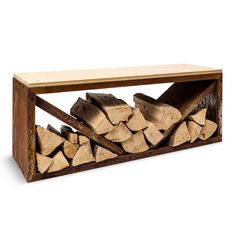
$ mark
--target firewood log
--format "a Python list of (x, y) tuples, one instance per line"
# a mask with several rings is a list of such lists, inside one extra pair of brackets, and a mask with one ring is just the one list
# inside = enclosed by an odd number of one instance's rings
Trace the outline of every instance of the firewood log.
[(178, 146), (186, 142), (190, 141), (190, 136), (186, 123), (186, 121), (185, 121), (181, 123), (174, 131), (169, 138), (168, 143), (168, 145), (173, 147)]
[(199, 124), (200, 125), (204, 126), (205, 125), (206, 117), (207, 108), (204, 108), (200, 110), (195, 113), (188, 116), (188, 119), (193, 121)]
[(73, 132), (72, 128), (71, 128), (68, 126), (62, 125), (60, 131), (61, 129), (61, 133), (64, 138), (71, 143), (76, 144), (78, 143), (78, 138), (77, 133)]
[(132, 114), (132, 109), (127, 103), (122, 100), (117, 98), (111, 94), (97, 93), (86, 93), (86, 98), (93, 104), (101, 109), (107, 116), (111, 122), (111, 123), (115, 125), (122, 121), (128, 121), (128, 117)]
[(133, 131), (138, 131), (143, 129), (147, 127), (147, 122), (142, 113), (141, 113), (139, 108), (135, 108), (134, 110), (133, 108), (132, 114), (127, 123), (126, 124), (129, 129)]
[(53, 162), (52, 158), (42, 155), (38, 153), (36, 153), (37, 167), (38, 171), (42, 174), (46, 172), (51, 164), (52, 164), (52, 160)]
[(64, 138), (63, 138), (48, 130), (42, 127), (38, 126), (37, 127), (36, 129), (37, 133), (37, 140), (38, 144), (39, 152), (41, 155), (47, 156), (53, 152), (56, 148), (64, 142)]
[(87, 163), (95, 161), (95, 159), (92, 152), (90, 141), (86, 141), (88, 142), (83, 143), (79, 148), (74, 157), (72, 160), (71, 164), (72, 166), (76, 166)]
[(89, 140), (90, 139), (85, 136), (77, 133), (78, 135), (78, 141), (79, 145), (81, 145), (86, 142), (89, 141)]
[(154, 146), (157, 146), (163, 138), (163, 134), (161, 133), (156, 125), (149, 121), (148, 122), (148, 126), (143, 132), (145, 137), (148, 141), (150, 143)]
[(205, 140), (211, 137), (215, 132), (218, 126), (216, 123), (207, 119), (206, 120), (205, 125), (203, 127), (199, 136), (199, 137), (201, 140)]
[(89, 102), (79, 98), (76, 102), (72, 107), (70, 111), (71, 115), (81, 120), (87, 124), (89, 126), (98, 134), (102, 134), (106, 133), (110, 131), (114, 128), (110, 121), (107, 118), (103, 112), (98, 108)]
[(121, 122), (117, 125), (116, 125), (114, 129), (107, 133), (104, 137), (108, 139), (113, 142), (122, 142), (130, 138), (132, 135), (131, 131), (129, 130), (123, 122)]
[(109, 150), (98, 145), (95, 145), (94, 148), (94, 153), (96, 162), (100, 162), (108, 159), (116, 158), (118, 155), (114, 153)]
[(193, 121), (187, 121), (187, 126), (190, 136), (190, 143), (193, 143), (199, 136), (202, 129), (202, 126), (201, 126), (197, 123)]
[(69, 166), (70, 166), (67, 160), (61, 151), (58, 151), (57, 153), (53, 155), (52, 160), (52, 162), (47, 171), (48, 173), (58, 171), (63, 169)]
[[(66, 140), (65, 140), (63, 144), (62, 145), (62, 150), (64, 155), (68, 158), (72, 159), (74, 156), (79, 146), (77, 143), (72, 143)], [(67, 139), (75, 142), (75, 137), (77, 141), (77, 134), (71, 133), (71, 136), (69, 133), (73, 131), (72, 130), (71, 128), (66, 126), (63, 133), (65, 138), (67, 137)], [(49, 124), (47, 127), (47, 129), (56, 134), (60, 136), (61, 136), (61, 133), (59, 131)], [(65, 133), (68, 129), (69, 131), (67, 135)], [(76, 136), (74, 137), (75, 134)]]
[(57, 129), (52, 126), (53, 125), (48, 124), (47, 129), (48, 130), (54, 133), (59, 136), (63, 136), (62, 135)]
[(62, 150), (65, 156), (70, 159), (74, 159), (73, 158), (75, 155), (79, 147), (79, 145), (74, 143), (68, 142), (70, 141), (65, 140), (62, 146)]
[(180, 120), (182, 116), (180, 112), (174, 107), (167, 104), (161, 103), (159, 103), (154, 99), (150, 97), (140, 93), (134, 95), (134, 97), (135, 107), (140, 108), (140, 110), (146, 119), (152, 122), (156, 125), (158, 126), (159, 130), (168, 130), (172, 125), (176, 123)]
[(136, 153), (145, 151), (149, 149), (149, 147), (146, 142), (143, 133), (143, 131), (139, 131), (132, 136), (132, 137), (125, 141), (121, 143), (124, 150), (129, 153)]

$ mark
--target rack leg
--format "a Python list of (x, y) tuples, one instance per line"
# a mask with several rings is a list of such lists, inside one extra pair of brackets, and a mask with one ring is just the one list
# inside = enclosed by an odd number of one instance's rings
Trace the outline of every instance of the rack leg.
[(13, 79), (13, 138), (12, 149), (13, 157), (16, 161), (23, 173), (27, 181), (30, 182), (35, 174), (36, 173), (35, 148), (36, 137), (35, 134), (35, 94), (21, 83), (14, 78)]

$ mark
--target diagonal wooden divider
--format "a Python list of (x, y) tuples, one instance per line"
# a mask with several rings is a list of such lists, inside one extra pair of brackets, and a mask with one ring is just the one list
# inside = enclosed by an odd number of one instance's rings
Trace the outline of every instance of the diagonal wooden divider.
[(88, 137), (102, 146), (119, 155), (121, 155), (125, 153), (122, 148), (121, 148), (115, 144), (103, 137), (104, 136), (99, 135), (89, 128), (74, 118), (58, 108), (38, 96), (36, 96), (36, 106), (37, 106), (48, 113), (62, 121), (70, 126), (74, 128), (83, 134)]

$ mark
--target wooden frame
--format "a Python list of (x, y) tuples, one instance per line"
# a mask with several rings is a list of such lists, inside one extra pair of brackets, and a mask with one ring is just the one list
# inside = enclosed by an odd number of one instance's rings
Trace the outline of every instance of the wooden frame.
[[(55, 72), (23, 73), (15, 74), (13, 78), (13, 156), (23, 173), (28, 182), (32, 181), (61, 175), (105, 166), (165, 153), (198, 146), (222, 141), (222, 70), (190, 65), (166, 65), (164, 66), (141, 67), (129, 68), (107, 69), (86, 70), (62, 72)], [(188, 143), (175, 147), (163, 146), (140, 153), (136, 154), (126, 154), (122, 149), (103, 137), (98, 135), (87, 127), (83, 125), (75, 119), (41, 98), (36, 94), (84, 90), (92, 89), (118, 87), (151, 84), (174, 82), (173, 88), (169, 90), (161, 96), (160, 101), (168, 99), (171, 104), (171, 96), (176, 96), (179, 88), (189, 85), (193, 94), (199, 87), (203, 88), (194, 98), (194, 104), (200, 106), (209, 105), (209, 114), (215, 121), (219, 125), (215, 136), (205, 141), (197, 141), (193, 143)], [(98, 163), (90, 163), (74, 167), (69, 167), (61, 171), (41, 174), (36, 171), (36, 162), (35, 158), (36, 150), (35, 111), (35, 105), (71, 126), (81, 131), (96, 142), (105, 147), (118, 154), (117, 158), (108, 160)], [(186, 105), (182, 105), (182, 111), (188, 115), (194, 107)]]

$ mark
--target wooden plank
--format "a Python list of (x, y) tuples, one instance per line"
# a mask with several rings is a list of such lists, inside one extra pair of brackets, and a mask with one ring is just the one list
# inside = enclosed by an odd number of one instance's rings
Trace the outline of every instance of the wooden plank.
[(92, 130), (84, 125), (80, 122), (75, 119), (71, 116), (61, 110), (43, 99), (37, 96), (36, 97), (36, 105), (40, 108), (57, 118), (65, 123), (70, 126), (74, 128), (80, 132), (96, 142), (102, 146), (119, 155), (123, 154), (124, 152), (122, 149), (102, 136), (97, 134)]
[(153, 78), (137, 79), (133, 78), (129, 78), (129, 80), (124, 81), (126, 80), (121, 81), (119, 80), (91, 83), (88, 80), (88, 83), (80, 84), (69, 84), (63, 85), (45, 86), (39, 86), (31, 88), (33, 92), (37, 94), (50, 93), (60, 92), (73, 91), (89, 90), (107, 88), (122, 87), (131, 86), (146, 85), (163, 83), (182, 82), (192, 81), (211, 80), (217, 80), (221, 77), (221, 73), (213, 73), (211, 74), (199, 74), (195, 75), (177, 76), (172, 76)]
[(49, 72), (41, 72), (21, 73), (17, 73), (13, 76), (29, 87), (45, 87), (63, 85), (87, 84), (104, 82), (119, 81), (128, 81), (135, 78), (135, 80), (144, 80), (152, 78), (157, 78), (181, 76), (206, 74), (221, 73), (221, 70), (207, 67), (191, 65), (187, 64), (177, 64), (173, 65), (169, 65), (149, 66), (137, 67), (115, 68), (97, 69), (77, 70), (71, 71)]
[(31, 181), (36, 172), (36, 168), (35, 139), (35, 105), (35, 94), (29, 89), (24, 85), (17, 80), (13, 78), (13, 145), (12, 149), (13, 156), (23, 173), (27, 181)]
[(203, 141), (200, 140), (193, 143), (188, 143), (175, 147), (169, 147), (167, 146), (149, 150), (141, 153), (133, 154), (128, 154), (120, 156), (116, 158), (107, 160), (100, 162), (94, 163), (90, 163), (74, 167), (69, 167), (61, 171), (56, 172), (52, 173), (45, 173), (41, 175), (41, 174), (37, 173), (34, 177), (32, 181), (34, 181), (49, 178), (63, 175), (78, 172), (92, 169), (121, 163), (129, 161), (136, 160), (143, 158), (159, 155), (176, 151), (205, 145), (214, 143), (222, 141), (220, 137), (212, 137), (207, 140)]

